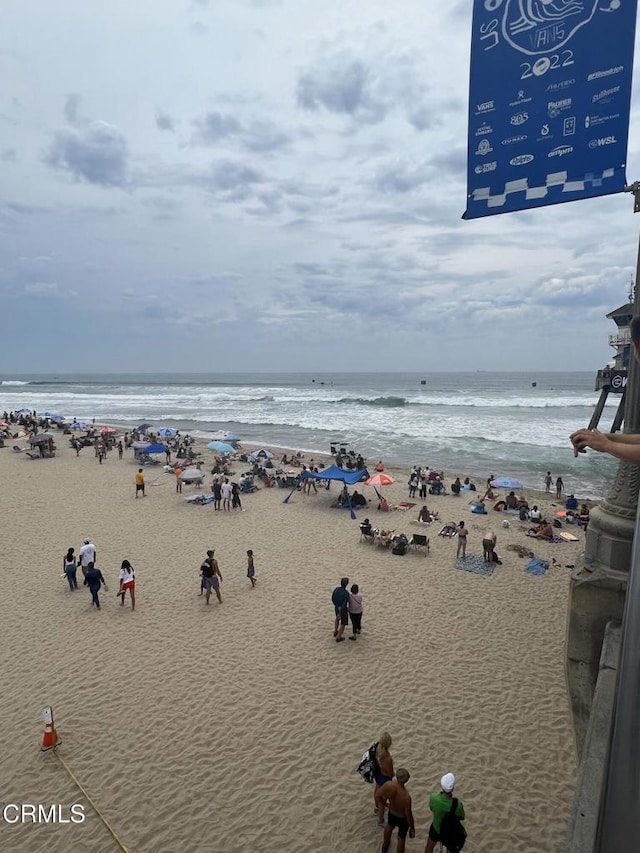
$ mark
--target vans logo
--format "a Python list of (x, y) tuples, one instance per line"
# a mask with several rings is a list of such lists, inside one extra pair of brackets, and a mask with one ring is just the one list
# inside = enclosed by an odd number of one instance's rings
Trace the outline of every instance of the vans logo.
[(492, 100), (476, 104), (476, 115), (493, 111), (495, 109), (495, 105), (493, 100)]
[(528, 164), (534, 160), (534, 155), (528, 154), (523, 154), (515, 157), (510, 160), (510, 165), (517, 166)]

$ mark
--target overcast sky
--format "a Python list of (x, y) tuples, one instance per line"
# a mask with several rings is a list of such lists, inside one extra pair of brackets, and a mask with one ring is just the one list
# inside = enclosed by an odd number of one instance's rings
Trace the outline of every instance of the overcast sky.
[[(594, 369), (613, 355), (605, 340), (616, 328), (603, 315), (625, 302), (635, 265), (640, 221), (627, 194), (465, 222), (467, 103), (472, 0), (90, 0), (2, 0), (0, 22), (0, 374), (62, 371), (457, 370)], [(637, 120), (631, 126), (627, 180), (640, 180), (640, 137)]]

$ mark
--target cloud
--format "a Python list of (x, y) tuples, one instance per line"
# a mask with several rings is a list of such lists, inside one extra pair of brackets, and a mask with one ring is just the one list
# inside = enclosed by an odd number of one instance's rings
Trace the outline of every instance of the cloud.
[(280, 127), (270, 120), (253, 120), (245, 124), (229, 113), (210, 112), (205, 115), (192, 121), (196, 129), (191, 144), (207, 146), (216, 146), (224, 139), (235, 143), (246, 150), (256, 153), (275, 151), (288, 145), (290, 141), (289, 137)]
[(5, 162), (17, 162), (17, 149), (13, 147), (4, 147), (0, 153), (0, 159)]
[(201, 118), (195, 119), (196, 132), (194, 135), (194, 141), (203, 145), (215, 145), (222, 139), (239, 134), (243, 128), (234, 116), (217, 112), (210, 112)]
[(128, 149), (126, 138), (117, 128), (103, 121), (93, 121), (85, 126), (77, 128), (68, 128), (57, 131), (51, 144), (44, 156), (44, 162), (52, 168), (66, 173), (76, 180), (106, 187), (123, 187), (127, 183)]
[(35, 282), (25, 285), (24, 290), (25, 293), (32, 296), (59, 296), (58, 284), (51, 282)]
[(175, 133), (175, 123), (173, 118), (169, 114), (162, 111), (158, 111), (156, 115), (156, 125), (160, 130)]
[[(309, 111), (326, 110), (331, 113), (349, 116), (359, 124), (376, 124), (384, 120), (390, 113), (401, 112), (416, 129), (421, 130), (431, 126), (437, 119), (426, 106), (426, 97), (429, 89), (423, 57), (409, 50), (398, 51), (388, 46), (374, 47), (366, 43), (359, 48), (354, 46), (325, 48), (311, 65), (298, 76), (296, 92), (298, 106)], [(375, 39), (380, 40), (376, 30)]]
[(64, 109), (65, 118), (70, 125), (74, 125), (78, 123), (79, 119), (79, 110), (80, 98), (78, 94), (68, 94), (65, 100)]

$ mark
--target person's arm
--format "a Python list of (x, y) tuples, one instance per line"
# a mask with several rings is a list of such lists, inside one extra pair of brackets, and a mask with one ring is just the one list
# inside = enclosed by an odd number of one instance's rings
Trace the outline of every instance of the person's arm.
[(409, 837), (414, 839), (415, 835), (415, 827), (411, 804), (411, 798), (409, 795), (407, 806), (405, 812), (405, 816), (409, 825)]
[(459, 800), (456, 812), (457, 817), (461, 820), (465, 820), (465, 814), (463, 804), (461, 800)]
[(390, 782), (386, 782), (375, 791), (375, 802), (377, 807), (379, 808), (384, 805), (386, 806), (390, 790), (389, 786)]
[(621, 460), (640, 465), (640, 434), (631, 434), (603, 433), (598, 430), (581, 429), (571, 434), (570, 438), (575, 452), (586, 452), (586, 448), (590, 447), (598, 452), (604, 452)]

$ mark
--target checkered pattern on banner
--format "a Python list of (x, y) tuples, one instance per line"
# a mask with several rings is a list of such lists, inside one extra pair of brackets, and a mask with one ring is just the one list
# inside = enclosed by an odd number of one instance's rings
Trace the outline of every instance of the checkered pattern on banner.
[(498, 208), (504, 206), (510, 194), (524, 192), (526, 200), (531, 201), (544, 199), (548, 194), (551, 187), (563, 193), (582, 193), (589, 187), (601, 187), (606, 179), (614, 177), (615, 169), (605, 169), (601, 174), (587, 173), (582, 180), (568, 180), (568, 175), (566, 171), (547, 174), (545, 182), (542, 186), (529, 187), (527, 177), (507, 182), (502, 193), (491, 195), (491, 187), (478, 188), (473, 191), (472, 198), (474, 202), (486, 202), (488, 208)]

